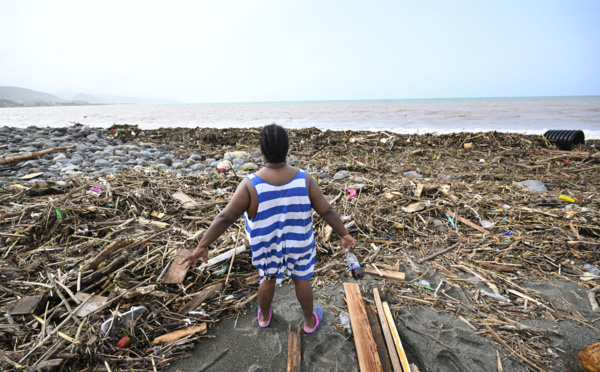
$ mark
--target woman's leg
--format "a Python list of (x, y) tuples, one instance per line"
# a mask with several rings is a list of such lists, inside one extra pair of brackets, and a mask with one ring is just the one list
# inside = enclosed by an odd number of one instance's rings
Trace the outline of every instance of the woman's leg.
[(311, 285), (308, 279), (301, 279), (293, 278), (297, 298), (301, 306), (305, 320), (307, 329), (312, 329), (316, 326), (316, 321), (313, 314), (313, 293)]
[(269, 320), (269, 311), (271, 308), (271, 304), (274, 296), (274, 292), (276, 280), (272, 279), (273, 280), (263, 280), (258, 289), (258, 300), (261, 311), (261, 314), (259, 322), (260, 325), (266, 325)]

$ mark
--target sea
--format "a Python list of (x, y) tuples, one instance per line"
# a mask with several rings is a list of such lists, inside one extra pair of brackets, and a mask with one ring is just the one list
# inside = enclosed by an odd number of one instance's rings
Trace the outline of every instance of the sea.
[(115, 124), (134, 124), (145, 130), (172, 127), (197, 128), (251, 128), (276, 123), (287, 128), (305, 128), (314, 127), (324, 130), (350, 130), (389, 131), (399, 133), (441, 133), (494, 131), (530, 134), (541, 134), (550, 129), (578, 129), (584, 131), (586, 139), (600, 139), (600, 96), (572, 96), (566, 97), (465, 98), (433, 99), (371, 100), (231, 103), (212, 103), (153, 105), (145, 104), (72, 106), (0, 108), (0, 126), (23, 127), (33, 126), (44, 127), (70, 126), (77, 123), (97, 127), (109, 127)]

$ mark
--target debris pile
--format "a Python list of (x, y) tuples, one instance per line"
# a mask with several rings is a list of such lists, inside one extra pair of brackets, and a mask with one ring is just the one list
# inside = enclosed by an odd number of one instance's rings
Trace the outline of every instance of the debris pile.
[[(598, 317), (600, 209), (599, 141), (589, 141), (570, 152), (560, 152), (543, 137), (492, 132), (442, 135), (401, 135), (385, 132), (325, 132), (312, 128), (290, 131), (290, 163), (311, 173), (357, 240), (356, 254), (367, 274), (385, 278), (383, 291), (392, 313), (411, 306), (425, 306), (454, 315), (505, 349), (504, 355), (514, 358), (530, 370), (550, 370), (557, 362), (549, 342), (556, 330), (529, 325), (535, 319), (568, 320), (596, 329), (591, 320)], [(0, 188), (0, 308), (4, 317), (0, 325), (0, 366), (5, 370), (57, 368), (61, 370), (157, 370), (186, 355), (215, 322), (241, 313), (256, 296), (257, 274), (250, 262), (242, 219), (210, 247), (210, 265), (188, 270), (177, 263), (192, 251), (216, 214), (225, 206), (243, 176), (253, 170), (217, 171), (209, 168), (193, 174), (180, 174), (153, 167), (102, 176), (82, 176), (35, 183), (13, 180)], [(127, 125), (119, 136), (133, 135), (136, 141), (171, 146), (181, 158), (193, 153), (216, 158), (231, 151), (255, 152), (258, 148), (257, 129), (162, 129), (143, 132)], [(318, 253), (313, 285), (344, 280), (349, 276), (337, 238), (323, 220), (314, 216)], [(581, 314), (526, 286), (523, 281), (553, 281), (558, 279), (576, 282), (589, 289), (590, 314)], [(542, 183), (547, 191), (532, 191), (530, 180)]]

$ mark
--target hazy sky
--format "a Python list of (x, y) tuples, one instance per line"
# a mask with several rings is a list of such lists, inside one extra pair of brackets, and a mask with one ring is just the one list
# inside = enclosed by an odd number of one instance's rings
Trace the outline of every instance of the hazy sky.
[(113, 94), (152, 98), (173, 98), (188, 102), (210, 102), (414, 98), (584, 95), (600, 95), (600, 0), (523, 0), (469, 1), (429, 0), (351, 1), (314, 0), (170, 1), (29, 1), (0, 0), (0, 85), (12, 85), (53, 93), (64, 91)]

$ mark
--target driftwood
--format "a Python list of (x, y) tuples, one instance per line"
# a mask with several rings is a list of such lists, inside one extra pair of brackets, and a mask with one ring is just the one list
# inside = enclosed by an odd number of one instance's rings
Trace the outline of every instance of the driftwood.
[(460, 243), (456, 243), (451, 246), (442, 250), (431, 255), (423, 258), (417, 261), (418, 264), (428, 261), (438, 256), (448, 252), (460, 245)]
[(292, 330), (292, 327), (290, 323), (288, 334), (288, 351), (287, 368), (287, 372), (301, 372), (301, 328), (299, 327), (296, 331)]
[(33, 152), (15, 156), (0, 159), (0, 165), (9, 164), (15, 162), (26, 160), (43, 156), (43, 155), (58, 151), (63, 151), (75, 148), (79, 145), (70, 145), (68, 146), (58, 147), (41, 150)]

